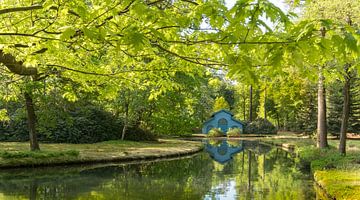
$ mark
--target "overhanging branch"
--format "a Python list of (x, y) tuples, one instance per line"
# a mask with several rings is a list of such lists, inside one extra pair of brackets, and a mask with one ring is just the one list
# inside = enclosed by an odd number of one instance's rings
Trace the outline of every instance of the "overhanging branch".
[(5, 66), (13, 73), (18, 75), (31, 76), (37, 76), (38, 74), (37, 68), (33, 67), (26, 67), (24, 66), (22, 61), (17, 61), (13, 55), (5, 53), (1, 50), (0, 51), (0, 63), (1, 63)]
[(41, 9), (44, 7), (41, 5), (33, 5), (31, 6), (18, 7), (10, 8), (1, 9), (0, 11), (0, 15), (3, 14), (15, 12), (25, 11), (36, 10)]

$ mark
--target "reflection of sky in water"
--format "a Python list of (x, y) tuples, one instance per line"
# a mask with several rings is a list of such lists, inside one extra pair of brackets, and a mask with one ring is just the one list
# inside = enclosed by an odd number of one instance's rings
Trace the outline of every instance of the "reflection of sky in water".
[[(211, 200), (215, 199), (218, 200), (235, 199), (237, 195), (236, 188), (236, 183), (234, 179), (229, 179), (229, 181), (225, 183), (222, 183), (218, 185), (212, 187), (210, 192), (209, 192), (210, 194), (206, 194), (204, 198), (204, 200)], [(212, 195), (211, 194), (215, 194), (214, 196)], [(224, 189), (225, 187), (225, 191)]]

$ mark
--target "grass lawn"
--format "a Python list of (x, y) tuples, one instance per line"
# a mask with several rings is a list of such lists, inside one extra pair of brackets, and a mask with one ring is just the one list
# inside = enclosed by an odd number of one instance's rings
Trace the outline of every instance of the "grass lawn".
[(329, 196), (334, 197), (337, 199), (348, 199), (355, 200), (360, 198), (360, 169), (345, 170), (333, 169), (335, 170), (316, 171), (314, 176), (319, 185), (326, 190), (326, 192)]
[(40, 144), (41, 151), (35, 152), (29, 152), (29, 143), (17, 142), (0, 142), (0, 167), (32, 166), (35, 165), (48, 165), (72, 163), (76, 163), (116, 161), (166, 157), (192, 153), (202, 149), (202, 144), (198, 142), (186, 141), (178, 140), (165, 139), (154, 142), (144, 142), (122, 141), (110, 141), (92, 144)]

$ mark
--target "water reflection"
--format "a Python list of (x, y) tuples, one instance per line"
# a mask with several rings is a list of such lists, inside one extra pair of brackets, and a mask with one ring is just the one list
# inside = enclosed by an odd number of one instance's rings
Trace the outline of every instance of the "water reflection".
[(287, 153), (256, 141), (207, 141), (205, 145), (206, 151), (190, 158), (157, 162), (149, 162), (138, 164), (99, 166), (68, 167), (41, 169), (29, 169), (0, 171), (0, 199), (127, 199), (228, 199), (314, 199), (314, 192), (310, 178), (297, 170), (293, 160)]
[(219, 141), (215, 140), (211, 140), (206, 142), (205, 148), (206, 150), (212, 158), (218, 162), (223, 164), (231, 160), (234, 155), (244, 150), (242, 143), (242, 140), (241, 143), (236, 143), (235, 145), (231, 145), (225, 140), (221, 140)]

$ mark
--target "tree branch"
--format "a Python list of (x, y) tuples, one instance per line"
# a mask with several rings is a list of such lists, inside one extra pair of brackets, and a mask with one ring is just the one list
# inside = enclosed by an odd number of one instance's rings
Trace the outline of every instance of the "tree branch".
[(0, 63), (4, 64), (12, 73), (20, 75), (29, 76), (37, 76), (38, 74), (37, 68), (33, 67), (26, 67), (24, 66), (22, 61), (16, 61), (15, 57), (13, 55), (9, 54), (3, 52), (3, 50), (0, 50)]
[(0, 11), (0, 15), (3, 14), (9, 13), (22, 11), (26, 11), (35, 10), (41, 9), (44, 7), (41, 5), (34, 5), (30, 6), (20, 7), (9, 8), (1, 9)]

